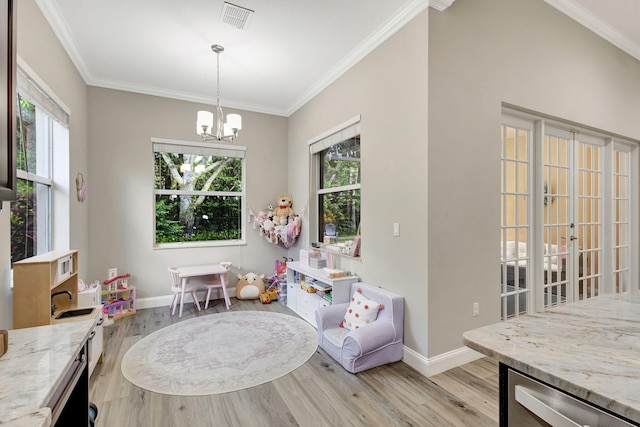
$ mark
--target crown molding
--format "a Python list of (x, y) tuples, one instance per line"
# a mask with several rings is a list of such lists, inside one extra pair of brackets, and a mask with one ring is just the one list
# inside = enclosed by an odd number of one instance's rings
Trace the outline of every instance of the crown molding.
[(559, 11), (585, 27), (596, 34), (633, 57), (640, 61), (640, 46), (632, 41), (614, 28), (613, 28), (600, 19), (595, 16), (572, 0), (545, 0), (545, 2)]
[(441, 12), (445, 10), (450, 6), (452, 5), (455, 0), (429, 0), (429, 6)]
[[(175, 91), (159, 87), (140, 84), (135, 84), (124, 81), (108, 79), (97, 79), (87, 85), (102, 88), (125, 91), (144, 95), (155, 96), (215, 106), (217, 101), (215, 97), (210, 97), (179, 91)], [(258, 104), (244, 103), (236, 102), (232, 100), (221, 98), (221, 105), (224, 109), (228, 108), (274, 115), (283, 116), (287, 116), (287, 110), (274, 108), (273, 106), (267, 106)]]
[(46, 0), (35, 0), (38, 6), (66, 52), (69, 56), (72, 62), (82, 77), (86, 84), (90, 84), (93, 80), (91, 73), (79, 50), (70, 30), (60, 10), (54, 1)]
[(315, 83), (306, 91), (289, 107), (287, 116), (291, 115), (305, 104), (316, 96), (339, 78), (380, 45), (404, 26), (419, 14), (430, 6), (430, 1), (422, 0), (414, 0), (406, 4), (406, 7), (397, 14), (393, 16), (354, 49), (319, 80)]
[[(419, 14), (430, 6), (442, 12), (456, 0), (412, 0), (398, 13), (389, 19), (326, 74), (316, 82), (288, 107), (280, 109), (269, 106), (232, 102), (225, 103), (225, 107), (276, 115), (288, 117), (334, 82)], [(76, 44), (71, 32), (60, 10), (54, 2), (46, 0), (36, 0), (37, 4), (73, 63), (87, 85), (175, 99), (193, 102), (212, 104), (216, 100), (198, 95), (175, 91), (157, 87), (134, 84), (117, 80), (96, 78), (91, 72)]]

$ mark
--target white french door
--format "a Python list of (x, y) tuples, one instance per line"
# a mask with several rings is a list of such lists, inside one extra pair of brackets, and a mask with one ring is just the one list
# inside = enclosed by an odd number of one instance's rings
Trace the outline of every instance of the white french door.
[(542, 224), (543, 260), (543, 296), (536, 302), (546, 308), (568, 301), (580, 300), (598, 295), (602, 281), (603, 241), (605, 231), (603, 209), (607, 209), (603, 202), (603, 194), (609, 192), (603, 187), (605, 139), (546, 127), (542, 144), (542, 163), (543, 187), (545, 191)]
[(595, 296), (605, 292), (638, 292), (638, 243), (630, 238), (638, 233), (638, 151), (636, 145), (594, 133), (574, 131), (538, 118), (513, 117), (505, 115), (501, 141), (501, 305), (503, 319)]
[(631, 236), (637, 234), (637, 226), (638, 222), (637, 211), (632, 208), (637, 202), (630, 194), (638, 194), (637, 157), (632, 146), (624, 144), (613, 143), (613, 153), (611, 161), (612, 167), (612, 207), (611, 211), (612, 235), (612, 248), (611, 257), (604, 256), (606, 264), (612, 265), (612, 272), (610, 280), (611, 288), (606, 291), (620, 293), (633, 292), (638, 290), (638, 268), (631, 269), (632, 260), (636, 255), (637, 248), (632, 245)]

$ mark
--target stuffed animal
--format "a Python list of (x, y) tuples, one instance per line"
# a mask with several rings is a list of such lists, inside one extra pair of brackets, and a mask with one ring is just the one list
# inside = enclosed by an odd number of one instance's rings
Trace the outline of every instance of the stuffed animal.
[(264, 280), (263, 282), (264, 274), (258, 276), (254, 273), (251, 272), (244, 275), (238, 274), (238, 278), (239, 280), (236, 286), (236, 297), (239, 299), (255, 299), (259, 298), (261, 293), (265, 292)]
[(260, 301), (264, 304), (270, 304), (271, 302), (270, 293), (266, 291), (260, 293)]
[(288, 217), (294, 215), (293, 204), (293, 199), (289, 196), (283, 195), (278, 198), (277, 203), (277, 207), (273, 211), (273, 220), (276, 225), (287, 225), (288, 221)]
[(275, 227), (275, 226), (274, 222), (270, 219), (265, 219), (262, 224), (262, 230), (263, 230), (268, 233), (269, 232)]
[(266, 288), (265, 292), (268, 296), (271, 301), (275, 301), (279, 299), (278, 298), (277, 287), (271, 287), (267, 289)]

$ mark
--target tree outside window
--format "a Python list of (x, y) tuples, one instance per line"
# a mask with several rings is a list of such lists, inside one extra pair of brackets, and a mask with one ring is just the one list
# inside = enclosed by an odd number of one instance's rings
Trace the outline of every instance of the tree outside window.
[(243, 239), (243, 229), (242, 224), (244, 200), (244, 181), (243, 177), (244, 159), (244, 152), (235, 149), (211, 148), (197, 143), (185, 144), (154, 143), (155, 196), (155, 245), (161, 245), (175, 243), (237, 241)]
[(320, 176), (318, 193), (319, 203), (319, 240), (322, 241), (327, 231), (327, 225), (331, 228), (335, 227), (337, 234), (337, 240), (341, 242), (353, 240), (357, 233), (360, 222), (361, 208), (360, 200), (361, 176), (360, 134), (351, 138), (333, 145), (318, 153), (320, 165)]
[(52, 180), (51, 161), (52, 134), (51, 129), (53, 118), (45, 111), (38, 107), (28, 100), (19, 96), (19, 101), (17, 139), (17, 198), (10, 205), (11, 239), (11, 259), (12, 263), (46, 252), (50, 250), (50, 213)]

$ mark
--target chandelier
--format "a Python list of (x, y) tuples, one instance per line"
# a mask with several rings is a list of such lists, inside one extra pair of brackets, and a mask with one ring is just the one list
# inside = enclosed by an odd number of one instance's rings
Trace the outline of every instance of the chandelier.
[(219, 56), (224, 50), (223, 46), (215, 44), (211, 46), (212, 51), (216, 53), (217, 67), (216, 73), (217, 77), (216, 112), (216, 128), (213, 127), (214, 119), (214, 113), (207, 111), (198, 111), (197, 116), (197, 132), (203, 139), (203, 141), (212, 140), (223, 141), (231, 143), (237, 138), (238, 132), (242, 127), (242, 119), (240, 114), (227, 114), (227, 123), (223, 122), (224, 118), (223, 112), (220, 105), (219, 64)]

